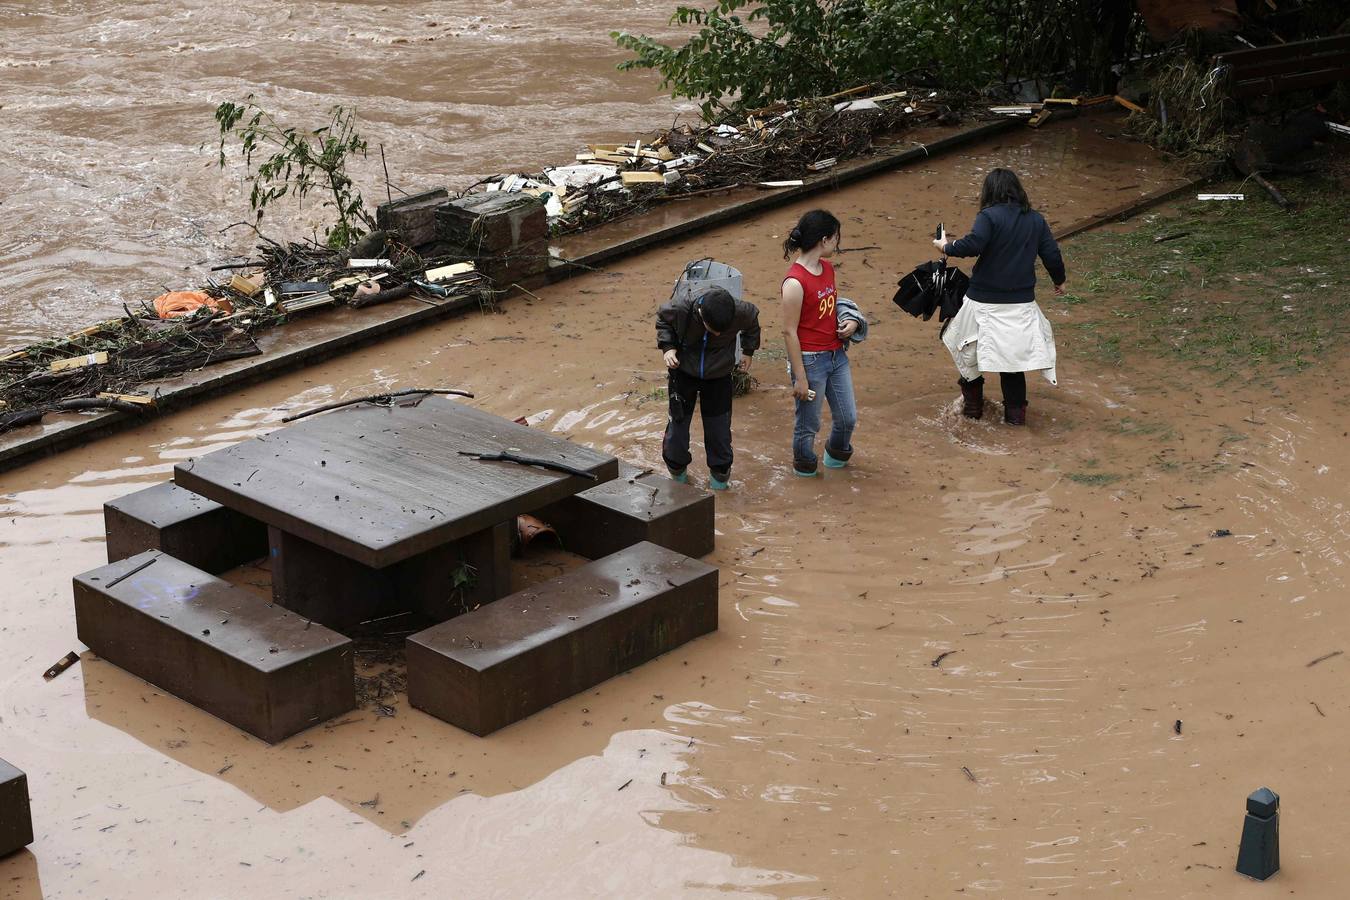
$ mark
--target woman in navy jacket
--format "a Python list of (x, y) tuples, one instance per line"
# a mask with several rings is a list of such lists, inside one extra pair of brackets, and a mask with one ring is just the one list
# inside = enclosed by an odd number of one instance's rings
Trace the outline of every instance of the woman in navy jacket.
[(1061, 253), (1042, 215), (1032, 209), (1020, 181), (1010, 169), (996, 168), (989, 173), (982, 186), (979, 212), (969, 235), (948, 243), (945, 233), (933, 243), (948, 257), (977, 257), (963, 304), (942, 335), (958, 369), (965, 417), (980, 419), (983, 413), (983, 372), (999, 372), (1004, 401), (1004, 422), (1024, 426), (1027, 402), (1025, 371), (1040, 371), (1051, 384), (1056, 384), (1056, 354), (1052, 328), (1035, 301), (1036, 263), (1038, 256), (1052, 279), (1056, 295), (1063, 295), (1066, 276)]

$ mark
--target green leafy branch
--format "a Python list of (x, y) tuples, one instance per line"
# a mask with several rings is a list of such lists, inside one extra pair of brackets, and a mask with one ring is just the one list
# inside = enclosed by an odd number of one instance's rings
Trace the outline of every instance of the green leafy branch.
[(349, 247), (374, 223), (357, 188), (345, 169), (348, 158), (354, 155), (366, 156), (367, 142), (356, 130), (355, 111), (339, 105), (331, 108), (327, 124), (310, 132), (281, 124), (249, 95), (241, 104), (227, 101), (217, 105), (214, 116), (219, 128), (219, 167), (227, 166), (227, 144), (237, 139), (252, 185), (248, 202), (260, 222), (267, 207), (289, 195), (301, 203), (314, 190), (325, 196), (322, 205), (335, 211), (338, 222), (324, 231), (328, 245), (335, 248)]

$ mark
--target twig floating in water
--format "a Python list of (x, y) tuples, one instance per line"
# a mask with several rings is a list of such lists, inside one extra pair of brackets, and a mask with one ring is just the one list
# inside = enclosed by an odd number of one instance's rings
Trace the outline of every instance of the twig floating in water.
[(616, 790), (621, 791), (627, 787), (632, 784), (632, 779), (630, 779), (627, 781)]
[(937, 656), (931, 661), (930, 665), (935, 668), (940, 667), (941, 662), (947, 657), (959, 651), (952, 650), (950, 651), (945, 651)]
[(1305, 665), (1311, 667), (1326, 660), (1343, 654), (1344, 651), (1340, 650), (1336, 650), (1314, 659)]
[(969, 779), (973, 783), (979, 783), (977, 778), (970, 769), (966, 766), (962, 766), (962, 771)]

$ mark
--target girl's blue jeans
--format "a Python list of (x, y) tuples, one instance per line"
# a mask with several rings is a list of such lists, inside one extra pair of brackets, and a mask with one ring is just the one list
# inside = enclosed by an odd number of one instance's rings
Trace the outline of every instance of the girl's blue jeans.
[(851, 436), (856, 426), (857, 415), (850, 367), (846, 349), (833, 351), (803, 352), (803, 361), (809, 388), (815, 392), (815, 400), (796, 400), (793, 439), (794, 468), (800, 472), (815, 472), (819, 463), (814, 444), (821, 425), (823, 405), (828, 402), (833, 425), (826, 443), (826, 448), (831, 457), (842, 462), (848, 460), (852, 453)]

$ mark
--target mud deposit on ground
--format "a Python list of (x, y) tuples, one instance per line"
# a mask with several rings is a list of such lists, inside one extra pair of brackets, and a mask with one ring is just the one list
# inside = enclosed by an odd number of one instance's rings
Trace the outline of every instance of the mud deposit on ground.
[[(1032, 196), (1060, 224), (1116, 204), (1122, 183), (1154, 188), (1176, 177), (1155, 161), (1080, 124), (900, 171), (818, 199), (843, 217), (848, 252), (838, 258), (841, 289), (873, 316), (872, 336), (853, 356), (861, 423), (852, 466), (809, 482), (789, 475), (790, 404), (772, 295), (785, 266), (774, 249), (801, 207), (730, 226), (508, 303), (501, 314), (454, 320), (3, 476), (0, 717), (4, 755), (30, 774), (37, 843), (0, 864), (0, 894), (25, 898), (166, 896), (338, 897), (719, 896), (731, 891), (769, 897), (1138, 896), (1336, 895), (1346, 873), (1342, 837), (1350, 826), (1342, 758), (1350, 711), (1343, 689), (1346, 655), (1309, 663), (1350, 643), (1344, 597), (1350, 543), (1345, 432), (1337, 398), (1308, 379), (1217, 392), (1192, 371), (1135, 358), (1105, 369), (1061, 340), (1059, 388), (1032, 377), (1028, 429), (1002, 427), (996, 386), (985, 421), (960, 419), (954, 373), (932, 323), (915, 322), (888, 303), (897, 276), (927, 256), (932, 219), (967, 223), (978, 179), (999, 161), (1027, 171)], [(651, 314), (685, 261), (711, 254), (740, 266), (765, 313), (766, 347), (754, 364), (760, 386), (737, 404), (733, 490), (718, 498), (721, 631), (482, 740), (416, 712), (398, 694), (270, 748), (92, 657), (49, 684), (41, 671), (75, 645), (69, 577), (103, 561), (102, 502), (166, 477), (173, 463), (275, 428), (287, 411), (385, 388), (436, 383), (475, 390), (479, 406), (658, 467), (664, 379)], [(1266, 783), (1284, 798), (1284, 871), (1262, 888), (1232, 873), (1246, 793)], [(1052, 323), (1069, 322), (1081, 307), (1042, 299)], [(1129, 296), (1093, 296), (1091, 304), (1129, 304)], [(548, 553), (527, 562), (547, 575)]]

